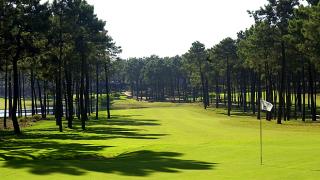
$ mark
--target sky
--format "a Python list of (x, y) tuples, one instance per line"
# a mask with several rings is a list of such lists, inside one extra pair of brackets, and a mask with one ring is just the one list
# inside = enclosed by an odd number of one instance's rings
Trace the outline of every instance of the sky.
[(121, 58), (138, 57), (143, 57), (152, 55), (169, 56), (181, 55), (188, 51), (194, 41), (199, 41), (204, 44), (209, 49), (226, 37), (236, 38), (236, 33), (249, 27), (254, 23), (253, 19), (248, 15), (247, 10), (257, 10), (267, 2), (266, 0), (87, 0), (89, 4), (94, 5), (95, 11), (99, 18), (107, 22), (106, 28), (117, 44), (122, 47), (123, 52), (119, 55)]

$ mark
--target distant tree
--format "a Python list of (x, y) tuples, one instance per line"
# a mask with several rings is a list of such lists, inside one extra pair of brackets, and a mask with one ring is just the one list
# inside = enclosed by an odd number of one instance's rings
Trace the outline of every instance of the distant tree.
[[(259, 22), (248, 31), (250, 31), (247, 35), (245, 39), (240, 40), (238, 44), (238, 53), (245, 61), (246, 65), (250, 68), (254, 70), (257, 75), (258, 87), (258, 97), (257, 101), (258, 107), (258, 114), (257, 118), (260, 119), (260, 100), (262, 97), (262, 86), (261, 82), (262, 80), (262, 76), (264, 76), (267, 82), (266, 86), (267, 96), (267, 100), (272, 102), (272, 79), (271, 75), (273, 70), (277, 69), (277, 53), (276, 49), (277, 47), (275, 43), (278, 36), (278, 33), (276, 29), (265, 22)], [(270, 120), (270, 116), (266, 119)]]
[(186, 61), (190, 66), (190, 71), (193, 71), (199, 74), (201, 83), (202, 91), (202, 99), (205, 110), (208, 106), (208, 94), (206, 88), (207, 77), (206, 73), (205, 69), (206, 70), (208, 63), (208, 55), (205, 48), (205, 45), (201, 43), (198, 41), (197, 41), (193, 43), (191, 47), (185, 55), (183, 56), (186, 60)]
[(289, 20), (293, 18), (294, 9), (299, 5), (299, 0), (291, 0), (287, 1), (277, 0), (268, 0), (268, 4), (258, 10), (251, 13), (257, 22), (261, 21), (268, 22), (272, 26), (276, 27), (279, 31), (281, 36), (280, 35), (279, 41), (281, 45), (281, 76), (279, 95), (279, 110), (277, 122), (279, 124), (281, 124), (282, 115), (284, 114), (285, 110), (285, 102), (284, 93), (286, 86), (286, 82), (285, 80), (287, 76), (286, 69), (287, 71), (286, 52), (286, 45), (285, 41), (283, 37), (288, 34), (288, 30)]
[(231, 114), (231, 108), (232, 104), (231, 95), (231, 80), (232, 68), (237, 60), (238, 59), (237, 54), (237, 49), (235, 40), (234, 40), (231, 38), (225, 38), (218, 44), (214, 47), (214, 49), (216, 56), (221, 62), (221, 63), (225, 65), (226, 73), (227, 94), (228, 112), (228, 116), (232, 115)]

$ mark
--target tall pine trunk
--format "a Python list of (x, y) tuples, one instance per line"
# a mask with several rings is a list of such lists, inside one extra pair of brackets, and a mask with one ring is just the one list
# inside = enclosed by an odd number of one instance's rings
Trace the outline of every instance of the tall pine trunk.
[(260, 102), (262, 97), (262, 93), (261, 82), (261, 76), (260, 74), (262, 73), (258, 72), (258, 91), (257, 104), (258, 108), (257, 119), (261, 120), (261, 107), (260, 103), (262, 102)]
[(109, 93), (110, 94), (109, 79), (109, 75), (108, 66), (106, 62), (105, 64), (105, 72), (106, 78), (105, 76), (106, 80), (106, 86), (107, 102), (107, 118), (109, 119), (111, 118), (110, 111), (110, 97)]
[[(37, 101), (38, 103), (37, 98), (36, 90), (35, 86), (33, 90), (35, 105), (35, 114), (38, 114), (38, 106)], [(34, 80), (35, 82), (35, 79)]]
[(207, 109), (207, 102), (206, 98), (207, 100), (206, 96), (207, 92), (206, 94), (205, 79), (204, 74), (201, 69), (201, 66), (200, 69), (201, 82), (202, 88), (202, 99), (204, 107), (204, 109)]
[(34, 90), (34, 78), (33, 65), (30, 70), (30, 81), (31, 93), (30, 91), (31, 95), (31, 102), (32, 100), (31, 104), (32, 108), (31, 106), (32, 110), (31, 110), (32, 112), (32, 116), (35, 115), (35, 111), (34, 96), (34, 92), (33, 94)]
[(21, 84), (21, 73), (22, 72), (18, 71), (18, 81), (19, 91), (18, 106), (18, 116), (21, 117), (22, 117), (22, 105), (21, 96), (22, 92), (20, 91), (22, 91)]
[(316, 121), (315, 103), (314, 100), (314, 84), (313, 69), (311, 64), (309, 61), (309, 91), (311, 103), (311, 111), (312, 121)]
[[(89, 89), (90, 85), (89, 74), (87, 67), (88, 68), (87, 66), (85, 69), (85, 81), (86, 79), (85, 86), (84, 94), (85, 100), (85, 107), (86, 111), (85, 109), (86, 114), (89, 114), (89, 116), (91, 115), (90, 110), (90, 106)], [(88, 119), (89, 118), (85, 119), (88, 120)]]
[(40, 80), (37, 80), (37, 84), (38, 88), (39, 98), (41, 111), (41, 115), (44, 120), (45, 118), (45, 111), (43, 103), (42, 94), (41, 89), (41, 85), (39, 81)]
[(73, 105), (73, 100), (72, 83), (72, 75), (70, 65), (65, 62), (65, 66), (66, 70), (65, 70), (66, 88), (67, 100), (68, 110), (66, 114), (67, 119), (68, 123), (68, 128), (72, 129), (73, 127), (73, 116), (74, 112)]
[(83, 130), (87, 129), (85, 127), (85, 121), (86, 121), (88, 117), (87, 116), (87, 111), (84, 100), (85, 88), (85, 81), (84, 83), (85, 75), (85, 71), (86, 65), (84, 55), (82, 55), (81, 70), (80, 88), (80, 92), (79, 97), (80, 95), (80, 102), (79, 100), (80, 106), (81, 120), (82, 130)]
[(230, 72), (229, 60), (227, 57), (227, 91), (228, 95), (227, 93), (228, 98), (227, 96), (228, 100), (228, 116), (232, 115), (231, 114), (231, 104), (232, 106), (231, 102), (232, 104), (231, 99), (231, 87)]
[(305, 105), (306, 107), (305, 97), (306, 99), (306, 90), (305, 75), (305, 67), (304, 60), (303, 58), (302, 69), (302, 121), (306, 122), (305, 121), (306, 109)]
[[(62, 16), (60, 13), (59, 21), (60, 26), (59, 35), (59, 53), (57, 78), (56, 83), (56, 107), (55, 109), (57, 117), (57, 122), (59, 127), (59, 131), (61, 132), (63, 131), (62, 126), (63, 107), (62, 98), (62, 73), (62, 52), (63, 48), (62, 25)], [(59, 10), (62, 11), (61, 9)], [(61, 13), (63, 12), (59, 12)]]
[[(209, 88), (208, 79), (209, 78), (205, 77), (205, 89), (206, 97), (205, 95), (206, 99), (206, 105), (207, 107), (210, 106), (210, 99)], [(187, 96), (186, 94), (185, 98)]]
[(19, 57), (20, 57), (20, 53), (21, 49), (20, 44), (20, 37), (19, 35), (17, 39), (18, 41), (18, 48), (15, 56), (12, 60), (13, 70), (13, 97), (12, 114), (12, 121), (14, 129), (15, 134), (17, 135), (21, 134), (21, 133), (17, 117), (17, 109), (19, 93), (18, 76), (18, 65), (17, 65)]
[(279, 94), (279, 110), (278, 115), (277, 124), (281, 124), (282, 117), (284, 110), (285, 105), (284, 96), (285, 85), (286, 71), (286, 57), (285, 44), (283, 40), (281, 43), (281, 52), (282, 56), (281, 65), (281, 78)]
[(24, 115), (26, 118), (27, 115), (26, 104), (25, 100), (26, 102), (25, 95), (25, 77), (23, 73), (22, 78), (22, 88), (23, 102)]
[(99, 65), (100, 64), (96, 63), (96, 118), (95, 116), (96, 120), (98, 120), (99, 116)]
[(216, 91), (215, 89), (216, 93), (216, 108), (219, 108), (219, 99), (220, 95), (219, 88), (219, 77), (217, 72), (216, 75)]
[(8, 84), (9, 82), (8, 87), (8, 92), (9, 90), (8, 94), (9, 98), (8, 96), (9, 104), (9, 118), (12, 118), (12, 107), (13, 109), (12, 101), (13, 103), (12, 98), (12, 72), (11, 70), (9, 71)]
[(255, 91), (256, 87), (255, 88), (256, 82), (256, 76), (254, 71), (252, 71), (251, 76), (251, 106), (253, 114), (257, 113), (256, 112), (255, 103), (255, 95), (256, 95)]
[(8, 67), (7, 60), (6, 58), (5, 67), (5, 103), (4, 118), (4, 128), (7, 128), (7, 102), (8, 96), (7, 98), (8, 91), (7, 93), (8, 89)]
[(289, 75), (287, 77), (287, 89), (286, 104), (286, 115), (288, 122), (291, 118), (291, 103), (292, 105), (291, 98), (291, 79)]
[(44, 99), (43, 102), (43, 112), (44, 110), (43, 117), (41, 118), (46, 119), (47, 115), (47, 88), (46, 90), (47, 86), (47, 82), (44, 82), (43, 89), (43, 95)]
[(242, 99), (243, 111), (246, 112), (247, 112), (247, 93), (246, 78), (246, 74), (245, 70), (241, 71), (243, 72), (242, 77), (242, 82), (243, 80), (242, 85), (242, 93), (243, 91)]

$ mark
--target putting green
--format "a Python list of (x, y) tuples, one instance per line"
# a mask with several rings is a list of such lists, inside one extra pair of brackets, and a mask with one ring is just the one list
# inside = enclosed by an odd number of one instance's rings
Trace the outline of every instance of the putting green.
[[(264, 179), (320, 179), (320, 158), (317, 154), (320, 150), (320, 124), (293, 122), (287, 122), (282, 125), (276, 125), (274, 121), (270, 122), (263, 121), (264, 149), (263, 147), (264, 165), (260, 166), (259, 147), (259, 123), (254, 117), (244, 116), (240, 113), (231, 117), (227, 117), (222, 110), (204, 110), (198, 105), (163, 103), (150, 104), (143, 102), (134, 102), (127, 100), (119, 100), (115, 105), (120, 104), (122, 108), (128, 101), (128, 108), (113, 110), (113, 120), (102, 118), (98, 121), (89, 120), (86, 132), (81, 132), (77, 119), (75, 130), (66, 130), (62, 133), (57, 132), (54, 121), (41, 121), (30, 128), (24, 129), (25, 135), (18, 138), (8, 137), (0, 142), (0, 180), (9, 179), (129, 179)], [(103, 116), (105, 112), (99, 114)]]

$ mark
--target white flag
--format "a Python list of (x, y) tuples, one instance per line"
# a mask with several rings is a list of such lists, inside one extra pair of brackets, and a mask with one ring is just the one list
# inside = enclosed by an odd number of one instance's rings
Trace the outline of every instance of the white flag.
[(266, 111), (271, 112), (271, 111), (273, 107), (273, 105), (271, 103), (261, 99), (260, 101), (261, 105), (261, 110), (262, 110)]

